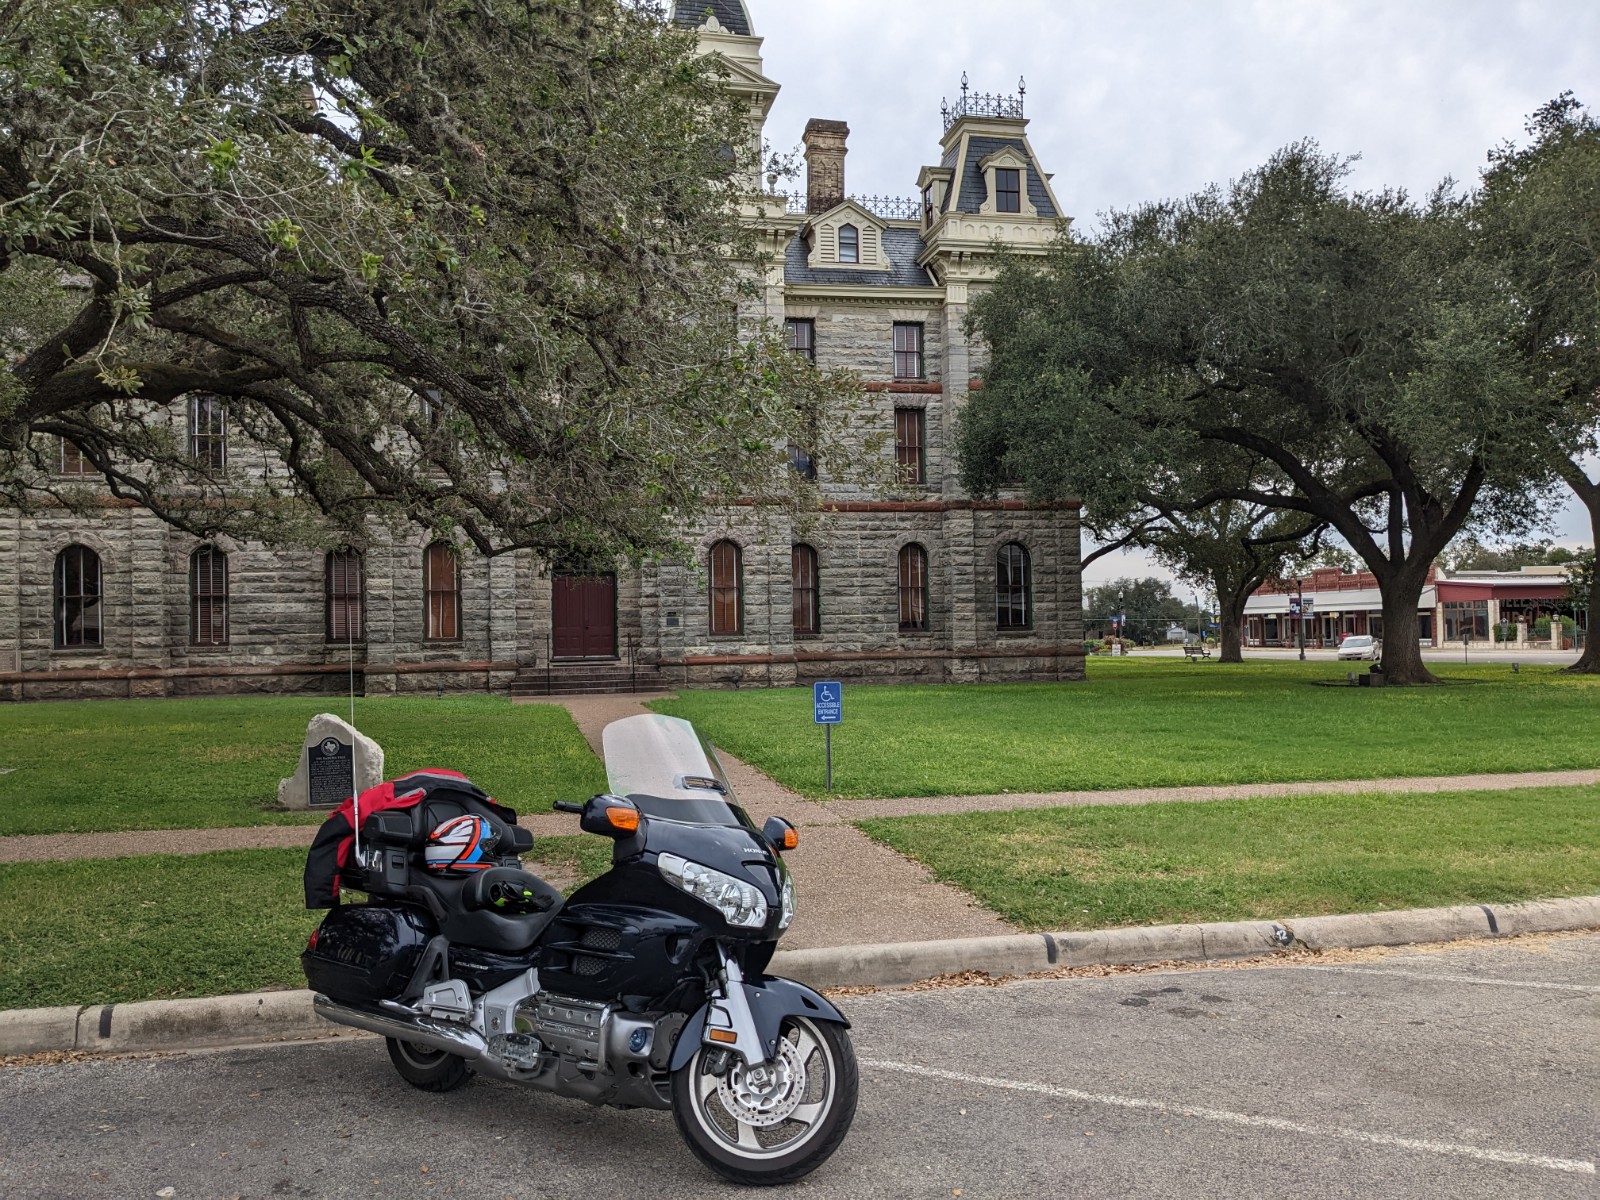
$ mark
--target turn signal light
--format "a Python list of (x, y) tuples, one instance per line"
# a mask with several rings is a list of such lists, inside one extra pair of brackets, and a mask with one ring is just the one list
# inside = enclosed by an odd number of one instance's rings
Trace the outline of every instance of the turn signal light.
[(797, 830), (790, 828), (783, 833), (782, 844), (784, 850), (792, 850), (798, 847), (799, 843), (799, 835)]
[(631, 833), (637, 831), (640, 823), (640, 814), (637, 809), (628, 807), (614, 806), (606, 810), (607, 819), (611, 826), (618, 830)]
[(708, 1036), (711, 1041), (727, 1044), (735, 1044), (737, 1041), (737, 1034), (730, 1030), (712, 1029), (708, 1032)]

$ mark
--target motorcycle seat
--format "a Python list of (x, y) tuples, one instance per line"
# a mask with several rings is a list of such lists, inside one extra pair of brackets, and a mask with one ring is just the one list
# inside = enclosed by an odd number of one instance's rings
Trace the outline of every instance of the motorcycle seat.
[(510, 915), (542, 914), (550, 912), (561, 905), (564, 899), (562, 893), (544, 881), (525, 871), (510, 867), (495, 867), (475, 875), (462, 890), (461, 901), (468, 911), (486, 911)]

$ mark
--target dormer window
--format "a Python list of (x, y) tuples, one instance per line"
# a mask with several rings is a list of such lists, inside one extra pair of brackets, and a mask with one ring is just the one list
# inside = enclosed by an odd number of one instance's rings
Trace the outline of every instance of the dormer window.
[(1030, 195), (1030, 184), (1038, 181), (1029, 176), (1034, 169), (1024, 147), (1007, 144), (978, 160), (976, 165), (983, 181), (986, 194), (978, 209), (978, 215), (1000, 215), (1036, 218), (1042, 216)]
[(838, 258), (841, 263), (856, 264), (860, 262), (860, 238), (859, 231), (856, 226), (849, 224), (841, 226), (838, 232)]
[(800, 235), (805, 242), (809, 266), (816, 268), (841, 268), (851, 272), (888, 271), (893, 268), (886, 251), (885, 223), (869, 210), (852, 201), (847, 201), (836, 208), (814, 218), (803, 227)]
[(997, 211), (1001, 213), (1021, 213), (1021, 172), (1017, 169), (1000, 168), (995, 171), (995, 180)]

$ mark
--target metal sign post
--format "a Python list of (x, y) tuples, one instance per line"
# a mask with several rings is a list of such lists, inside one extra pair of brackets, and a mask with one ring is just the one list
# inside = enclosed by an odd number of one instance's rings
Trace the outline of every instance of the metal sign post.
[(838, 682), (819, 682), (814, 684), (814, 723), (823, 726), (825, 731), (825, 781), (826, 791), (831, 794), (833, 790), (833, 770), (831, 740), (832, 726), (842, 723), (842, 685)]

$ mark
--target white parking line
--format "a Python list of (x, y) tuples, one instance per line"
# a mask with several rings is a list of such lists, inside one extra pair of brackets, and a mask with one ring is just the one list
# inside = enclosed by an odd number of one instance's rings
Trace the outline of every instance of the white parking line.
[(1047, 1084), (985, 1077), (912, 1064), (865, 1059), (859, 1064), (863, 1067), (1000, 1089), (1035, 1093), (1058, 1098), (1127, 1109), (1152, 1111), (1235, 1125), (1440, 1154), (1511, 1165), (1534, 1167), (1572, 1174), (1596, 1175), (1596, 1165), (1593, 1161), (1565, 1159), (1527, 1153), (1402, 1137), (1338, 1126), (1307, 1125), (1281, 1119), (1147, 1099), (1098, 1094)]
[(1580, 985), (1550, 982), (1509, 980), (1487, 977), (1389, 969), (1367, 968), (1337, 965), (1308, 965), (1292, 969), (1403, 977), (1435, 981), (1508, 987), (1600, 993), (1600, 985)]

